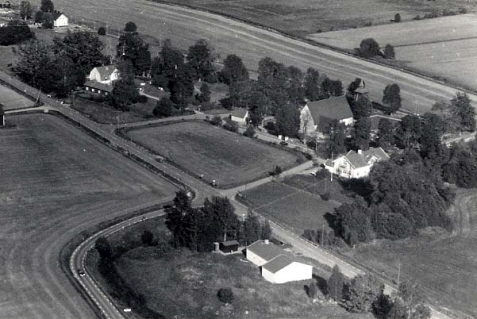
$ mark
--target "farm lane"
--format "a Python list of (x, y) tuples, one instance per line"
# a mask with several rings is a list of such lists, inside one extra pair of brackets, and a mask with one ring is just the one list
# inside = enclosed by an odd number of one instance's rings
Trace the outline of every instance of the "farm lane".
[[(224, 57), (228, 54), (234, 53), (241, 57), (249, 69), (256, 71), (259, 59), (268, 56), (287, 65), (295, 65), (303, 69), (311, 66), (333, 78), (341, 79), (345, 86), (357, 77), (364, 78), (374, 100), (381, 100), (383, 90), (386, 84), (395, 83), (400, 84), (404, 107), (414, 112), (422, 113), (430, 108), (436, 100), (448, 99), (455, 95), (456, 89), (443, 85), (421, 77), (405, 73), (340, 53), (336, 52), (283, 36), (275, 32), (251, 26), (241, 22), (201, 11), (142, 0), (136, 1), (102, 0), (99, 5), (97, 1), (89, 0), (78, 2), (59, 0), (58, 8), (76, 15), (76, 19), (82, 18), (107, 23), (110, 29), (122, 29), (126, 20), (135, 22), (140, 32), (148, 36), (163, 39), (170, 38), (175, 46), (185, 49), (199, 38), (206, 38), (215, 48), (217, 53)], [(471, 95), (472, 100), (477, 101), (477, 96)]]

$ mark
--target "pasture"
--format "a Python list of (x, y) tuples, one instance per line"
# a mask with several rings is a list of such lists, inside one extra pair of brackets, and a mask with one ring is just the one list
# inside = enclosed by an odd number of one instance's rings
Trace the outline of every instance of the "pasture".
[(0, 103), (3, 107), (4, 112), (5, 111), (19, 109), (33, 107), (35, 103), (31, 100), (8, 87), (0, 84)]
[[(297, 175), (283, 180), (279, 182), (268, 183), (246, 191), (242, 193), (244, 199), (248, 206), (263, 215), (278, 223), (284, 224), (289, 227), (293, 228), (295, 232), (301, 235), (305, 229), (320, 229), (323, 227), (329, 229), (329, 223), (326, 218), (327, 214), (334, 214), (334, 209), (340, 206), (343, 203), (351, 200), (343, 194), (343, 190), (340, 184), (336, 181), (330, 182), (329, 178), (318, 179), (314, 177), (310, 176)], [(330, 199), (326, 201), (321, 198), (320, 194), (330, 193)]]
[(423, 74), (449, 80), (462, 86), (477, 89), (477, 80), (474, 75), (475, 53), (477, 46), (477, 14), (467, 14), (463, 15), (453, 16), (394, 24), (314, 34), (307, 36), (313, 41), (348, 50), (358, 48), (362, 39), (372, 37), (383, 47), (387, 44), (393, 45), (396, 53), (396, 60), (401, 61), (406, 67), (417, 70)]
[(0, 130), (0, 174), (2, 178), (0, 185), (0, 232), (2, 240), (0, 251), (2, 285), (0, 289), (2, 318), (33, 318), (39, 316), (51, 319), (52, 314), (66, 318), (83, 318), (92, 317), (88, 308), (60, 270), (58, 264), (60, 250), (75, 235), (101, 222), (115, 218), (142, 207), (160, 203), (173, 198), (177, 189), (166, 181), (136, 164), (120, 154), (106, 147), (72, 125), (55, 116), (44, 114), (10, 116), (9, 122), (17, 126), (12, 129)]
[(162, 156), (182, 169), (195, 176), (201, 176), (208, 183), (215, 179), (219, 188), (227, 188), (244, 184), (262, 177), (266, 177), (273, 168), (278, 165), (284, 169), (290, 168), (300, 162), (302, 158), (289, 151), (268, 145), (212, 125), (208, 123), (193, 121), (184, 121), (170, 124), (136, 128), (125, 132), (128, 138), (150, 150), (154, 153)]

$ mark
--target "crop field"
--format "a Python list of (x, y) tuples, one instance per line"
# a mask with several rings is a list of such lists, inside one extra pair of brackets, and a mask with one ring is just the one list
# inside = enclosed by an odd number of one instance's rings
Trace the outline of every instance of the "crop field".
[[(297, 233), (301, 235), (305, 229), (320, 229), (324, 226), (329, 229), (327, 218), (325, 218), (326, 214), (333, 214), (335, 209), (343, 203), (347, 202), (351, 199), (342, 194), (343, 190), (337, 181), (331, 182), (328, 178), (320, 179), (310, 176), (302, 176), (298, 175), (290, 178), (286, 178), (280, 182), (274, 182), (262, 185), (244, 192), (242, 194), (249, 207), (279, 223), (292, 227)], [(319, 194), (325, 193), (330, 193), (330, 199), (326, 201), (321, 198)]]
[[(116, 264), (121, 275), (136, 292), (143, 295), (149, 308), (167, 318), (307, 318), (311, 317), (328, 318), (371, 318), (366, 314), (349, 314), (342, 307), (324, 302), (313, 303), (306, 294), (303, 286), (311, 282), (297, 282), (278, 285), (269, 283), (261, 277), (259, 268), (249, 262), (242, 261), (243, 254), (226, 256), (210, 253), (194, 254), (188, 251), (161, 258), (154, 258), (156, 247), (141, 247), (131, 251), (122, 256)], [(233, 302), (229, 306), (225, 306), (217, 299), (217, 291), (225, 286), (232, 289), (234, 296)]]
[(0, 290), (0, 305), (3, 318), (90, 318), (94, 316), (65, 277), (58, 265), (59, 251), (69, 240), (82, 231), (99, 223), (125, 214), (139, 208), (171, 200), (177, 190), (174, 186), (98, 142), (62, 119), (45, 114), (11, 116), (9, 120), (16, 128), (0, 130), (0, 174), (2, 178), (0, 185), (0, 236), (3, 242), (0, 248), (1, 264), (0, 275), (3, 281)]
[(405, 66), (419, 71), (424, 74), (449, 80), (462, 86), (477, 89), (477, 79), (474, 75), (475, 55), (477, 47), (477, 14), (472, 14), (461, 15), (409, 22), (371, 27), (313, 34), (307, 37), (311, 40), (344, 49), (351, 50), (358, 47), (362, 39), (372, 37), (383, 47), (389, 43), (395, 47), (396, 59), (403, 62)]
[(4, 111), (32, 107), (35, 103), (31, 100), (9, 88), (0, 84), (0, 103), (3, 107)]
[(226, 188), (240, 185), (265, 176), (278, 165), (284, 169), (290, 168), (298, 163), (299, 157), (291, 152), (256, 141), (211, 125), (203, 122), (189, 121), (150, 127), (144, 127), (127, 131), (127, 136), (137, 143), (149, 149), (156, 154), (163, 156), (183, 169), (196, 176), (201, 176), (205, 181), (210, 182), (215, 179), (219, 188)]

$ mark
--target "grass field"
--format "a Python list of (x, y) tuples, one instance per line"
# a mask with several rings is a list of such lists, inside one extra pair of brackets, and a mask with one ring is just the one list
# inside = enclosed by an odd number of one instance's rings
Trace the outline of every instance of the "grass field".
[(125, 214), (128, 210), (172, 199), (177, 189), (167, 182), (98, 142), (60, 118), (43, 114), (11, 116), (9, 122), (15, 124), (17, 128), (0, 130), (0, 150), (2, 183), (0, 183), (0, 235), (2, 239), (0, 253), (2, 285), (0, 289), (0, 305), (3, 318), (33, 318), (38, 317), (51, 318), (55, 316), (67, 318), (90, 317), (89, 313), (75, 312), (86, 306), (59, 269), (58, 260), (60, 249), (77, 233), (98, 223)]
[(477, 89), (477, 80), (474, 75), (475, 53), (477, 46), (477, 14), (472, 14), (462, 15), (407, 22), (398, 24), (386, 25), (315, 34), (308, 36), (311, 40), (344, 49), (352, 50), (358, 47), (362, 39), (372, 37), (383, 47), (389, 43), (395, 47), (396, 59), (403, 62), (405, 66), (419, 71), (424, 74), (446, 79), (466, 87)]
[(31, 100), (11, 89), (7, 87), (0, 84), (0, 103), (3, 107), (4, 112), (5, 111), (17, 109), (33, 107), (35, 103)]
[[(337, 181), (331, 182), (328, 178), (320, 179), (310, 176), (297, 175), (286, 179), (281, 182), (272, 182), (243, 192), (245, 199), (249, 206), (261, 214), (268, 216), (275, 221), (293, 228), (297, 233), (301, 235), (305, 229), (320, 229), (324, 226), (328, 229), (328, 222), (325, 216), (328, 213), (334, 214), (334, 209), (351, 199), (342, 194), (343, 190)], [(328, 201), (322, 200), (319, 194), (329, 193), (331, 197)]]
[(203, 180), (210, 182), (215, 179), (221, 189), (243, 184), (267, 175), (277, 164), (284, 169), (289, 168), (296, 164), (300, 158), (292, 153), (222, 129), (203, 122), (188, 121), (171, 124), (135, 129), (126, 132), (128, 137), (156, 153), (165, 157), (172, 162), (196, 176), (203, 174)]
[[(312, 303), (305, 293), (304, 286), (307, 282), (300, 282), (277, 285), (271, 284), (261, 278), (259, 268), (248, 262), (241, 261), (243, 255), (224, 256), (210, 253), (196, 254), (185, 251), (170, 257), (162, 258), (149, 258), (154, 247), (135, 249), (124, 255), (117, 263), (119, 271), (133, 289), (145, 296), (148, 307), (168, 318), (306, 318), (310, 317), (329, 318), (372, 318), (368, 315), (350, 314), (338, 306), (325, 303)], [(217, 297), (217, 290), (225, 287), (231, 287), (234, 294), (234, 300), (230, 306), (222, 306)]]
[(221, 1), (217, 0), (168, 0), (164, 2), (181, 4), (204, 9), (266, 26), (295, 35), (301, 36), (319, 31), (326, 31), (336, 29), (362, 27), (370, 22), (374, 24), (390, 23), (396, 13), (400, 13), (403, 20), (409, 20), (418, 14), (422, 16), (427, 13), (446, 8), (454, 10), (460, 6), (472, 7), (468, 1), (456, 1), (440, 0), (430, 3), (424, 0), (410, 1), (365, 0), (359, 1), (337, 0), (333, 1), (325, 0), (305, 0), (299, 1), (277, 0), (262, 0), (258, 1), (244, 0)]

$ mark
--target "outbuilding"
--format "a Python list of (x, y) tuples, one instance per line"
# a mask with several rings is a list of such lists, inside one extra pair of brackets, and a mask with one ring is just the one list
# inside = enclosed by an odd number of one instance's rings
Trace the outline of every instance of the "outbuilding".
[(220, 242), (219, 245), (219, 249), (224, 253), (230, 253), (237, 252), (239, 248), (239, 244), (238, 241), (234, 240), (230, 240), (232, 241), (228, 241)]
[(86, 81), (84, 85), (85, 91), (89, 93), (94, 95), (109, 96), (113, 90), (113, 86), (93, 81)]
[(313, 266), (294, 260), (284, 255), (279, 255), (273, 259), (262, 266), (262, 274), (263, 278), (272, 283), (279, 284), (294, 281), (308, 280), (312, 279)]

